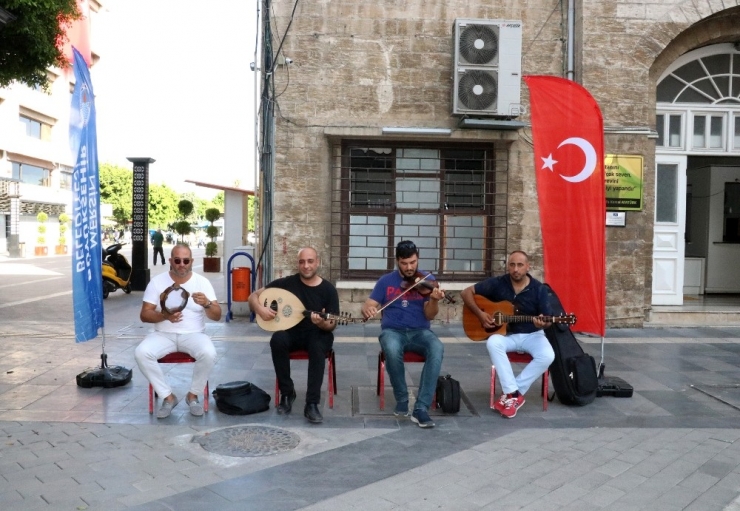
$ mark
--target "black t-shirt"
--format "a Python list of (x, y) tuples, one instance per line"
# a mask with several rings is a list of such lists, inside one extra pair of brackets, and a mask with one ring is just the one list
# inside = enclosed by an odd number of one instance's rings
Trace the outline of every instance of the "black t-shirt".
[[(301, 302), (306, 310), (317, 312), (324, 312), (339, 315), (339, 297), (336, 289), (330, 282), (325, 279), (317, 286), (314, 287), (305, 285), (300, 278), (300, 274), (295, 274), (290, 276), (275, 280), (266, 286), (268, 288), (278, 288), (287, 290), (296, 296)], [(291, 328), (297, 330), (318, 330), (321, 334), (332, 335), (332, 332), (327, 332), (320, 329), (312, 323), (310, 317), (306, 317), (297, 325)]]

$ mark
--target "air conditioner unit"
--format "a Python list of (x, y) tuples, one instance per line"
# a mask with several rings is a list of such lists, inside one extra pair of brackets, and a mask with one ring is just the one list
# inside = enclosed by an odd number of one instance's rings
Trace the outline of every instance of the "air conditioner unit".
[(457, 19), (454, 24), (454, 82), (452, 103), (454, 115), (479, 116), (516, 117), (520, 114), (522, 25), (522, 21), (506, 20)]

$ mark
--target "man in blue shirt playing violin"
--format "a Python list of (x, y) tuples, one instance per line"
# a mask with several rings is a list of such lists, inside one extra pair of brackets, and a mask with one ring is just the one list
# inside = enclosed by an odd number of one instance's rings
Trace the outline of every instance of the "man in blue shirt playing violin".
[[(493, 406), (505, 418), (513, 418), (525, 401), (524, 396), (535, 379), (541, 376), (554, 360), (554, 352), (543, 331), (551, 324), (543, 315), (550, 315), (547, 288), (528, 273), (530, 268), (527, 254), (522, 251), (514, 251), (509, 255), (507, 265), (508, 274), (489, 278), (465, 289), (461, 293), (464, 304), (478, 319), (483, 327), (494, 332), (488, 339), (486, 344), (492, 363), (497, 370), (503, 391), (501, 398)], [(475, 299), (475, 295), (479, 295), (493, 302), (508, 301), (516, 307), (517, 313), (532, 317), (530, 322), (514, 322), (508, 325), (505, 336), (495, 333), (495, 329), (502, 325), (496, 324), (493, 315), (480, 308)], [(532, 360), (515, 379), (507, 352), (524, 352), (532, 356)]]
[(394, 416), (409, 416), (409, 395), (405, 377), (404, 352), (412, 352), (425, 356), (425, 361), (420, 378), (418, 395), (410, 419), (424, 429), (434, 427), (428, 411), (432, 403), (444, 354), (444, 345), (430, 329), (430, 321), (439, 313), (439, 300), (445, 297), (445, 292), (432, 283), (435, 277), (418, 271), (418, 249), (412, 241), (401, 241), (396, 247), (395, 254), (397, 270), (382, 276), (377, 282), (362, 308), (363, 317), (368, 320), (382, 310), (380, 343), (385, 356), (387, 369), (393, 389), (396, 404)]

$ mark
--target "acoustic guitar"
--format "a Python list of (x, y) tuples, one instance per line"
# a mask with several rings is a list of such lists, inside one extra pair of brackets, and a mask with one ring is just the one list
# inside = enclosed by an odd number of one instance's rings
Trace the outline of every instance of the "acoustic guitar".
[(278, 288), (267, 288), (261, 293), (259, 298), (263, 305), (272, 309), (278, 314), (271, 320), (265, 320), (256, 314), (257, 323), (263, 330), (271, 332), (286, 330), (300, 323), (305, 317), (309, 317), (313, 311), (324, 319), (336, 321), (340, 326), (345, 324), (363, 320), (352, 318), (350, 313), (342, 313), (338, 315), (327, 313), (307, 310), (298, 297), (286, 290)]
[(517, 323), (532, 322), (536, 317), (547, 322), (574, 325), (577, 317), (573, 314), (564, 314), (556, 316), (535, 316), (519, 315), (515, 314), (514, 305), (507, 301), (493, 302), (480, 295), (474, 295), (475, 302), (480, 309), (493, 317), (494, 321), (494, 327), (490, 328), (484, 328), (477, 317), (466, 305), (463, 310), (463, 327), (466, 334), (472, 341), (480, 341), (488, 339), (494, 333), (505, 335), (507, 323)]

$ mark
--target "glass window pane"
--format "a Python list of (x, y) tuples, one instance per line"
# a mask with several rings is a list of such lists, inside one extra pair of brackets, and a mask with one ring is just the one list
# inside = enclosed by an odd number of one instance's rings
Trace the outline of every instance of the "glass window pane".
[(439, 151), (432, 149), (421, 149), (408, 148), (397, 150), (396, 168), (399, 174), (407, 172), (420, 173), (425, 173), (432, 172), (437, 173), (439, 170)]
[[(718, 93), (714, 83), (711, 78), (707, 78), (696, 82), (692, 84), (695, 87), (700, 91), (713, 100), (719, 99)], [(705, 99), (704, 102), (709, 101)]]
[(399, 177), (396, 182), (396, 204), (398, 208), (411, 209), (439, 209), (440, 205), (440, 182), (438, 178), (401, 178)]
[(733, 148), (736, 150), (740, 150), (740, 116), (736, 115), (734, 118), (734, 141)]
[(712, 116), (710, 120), (710, 129), (709, 148), (722, 148), (723, 146), (722, 142), (723, 138), (723, 117), (717, 116)]
[(694, 116), (693, 121), (693, 133), (692, 146), (695, 148), (701, 148), (706, 147), (705, 141), (706, 119), (704, 116)]
[(682, 147), (682, 130), (681, 115), (671, 115), (669, 121), (669, 143), (670, 147)]
[(723, 235), (723, 241), (736, 243), (740, 241), (740, 183), (732, 182), (726, 182), (724, 192), (724, 212)]
[(444, 209), (459, 208), (473, 208), (482, 209), (484, 205), (485, 181), (485, 151), (478, 151), (447, 150), (442, 152), (442, 157), (444, 161)]
[(665, 117), (662, 113), (656, 116), (656, 130), (658, 134), (657, 145), (659, 147), (665, 146), (665, 138), (664, 134), (665, 128)]
[(694, 88), (688, 87), (676, 98), (676, 103), (711, 103), (712, 99), (701, 93)]
[(685, 84), (674, 77), (674, 76), (670, 75), (658, 84), (656, 95), (657, 93), (657, 102), (673, 103), (675, 99), (684, 88)]
[(445, 235), (446, 243), (444, 253), (445, 262), (444, 263), (445, 271), (455, 271), (459, 272), (474, 271), (483, 271), (483, 261), (485, 257), (485, 236), (484, 219), (480, 216), (446, 216), (445, 221)]
[(386, 217), (378, 217), (358, 215), (350, 215), (349, 251), (348, 256), (348, 268), (355, 270), (384, 270), (388, 268), (388, 230)]
[(726, 74), (730, 72), (730, 55), (726, 53), (704, 57), (701, 59), (710, 75)]
[(706, 76), (706, 74), (704, 70), (701, 66), (698, 61), (692, 61), (682, 66), (673, 72), (673, 74), (681, 78), (685, 81), (689, 83)]
[(671, 164), (657, 164), (656, 189), (656, 222), (660, 222), (677, 223), (677, 197), (678, 169), (677, 165)]
[(392, 206), (393, 174), (393, 165), (392, 150), (388, 148), (364, 148), (350, 150), (351, 184), (351, 206), (362, 206), (374, 208), (383, 208)]

